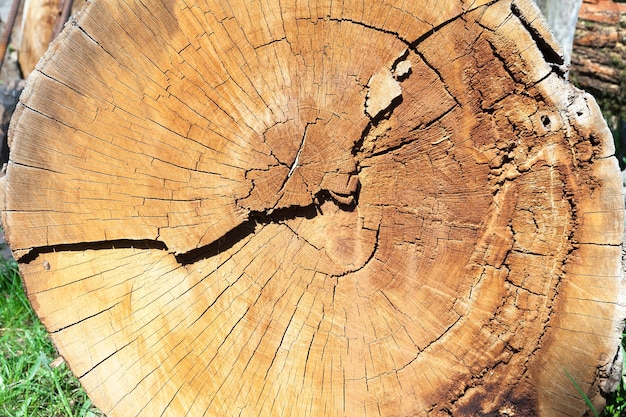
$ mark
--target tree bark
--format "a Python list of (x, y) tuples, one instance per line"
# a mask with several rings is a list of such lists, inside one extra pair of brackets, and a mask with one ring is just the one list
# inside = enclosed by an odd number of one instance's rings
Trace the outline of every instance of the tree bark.
[(566, 82), (560, 52), (531, 1), (299, 2), (162, 2), (158, 8), (135, 2), (93, 0), (51, 48), (28, 83), (11, 125), (11, 161), (2, 184), (2, 222), (32, 303), (60, 351), (97, 406), (110, 416), (244, 416), (583, 415), (587, 407), (569, 377), (601, 408), (617, 355), (624, 315), (621, 250), (624, 217), (619, 172), (610, 134), (593, 98)]
[(624, 113), (626, 85), (626, 46), (624, 42), (626, 35), (626, 4), (618, 3), (608, 0), (588, 0), (583, 3), (577, 26), (571, 70), (572, 79), (577, 85), (593, 94), (601, 102), (601, 106), (607, 114), (626, 119), (626, 111)]

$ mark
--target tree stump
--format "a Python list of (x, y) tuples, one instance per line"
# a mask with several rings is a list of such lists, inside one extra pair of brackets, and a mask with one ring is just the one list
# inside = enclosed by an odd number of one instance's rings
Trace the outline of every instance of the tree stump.
[(295, 1), (162, 1), (159, 5), (111, 0), (94, 0), (53, 45), (29, 80), (11, 125), (11, 159), (4, 182), (2, 219), (30, 299), (60, 351), (97, 406), (110, 416), (261, 416), (582, 415), (587, 409), (572, 380), (601, 408), (603, 392), (610, 390), (624, 318), (621, 248), (624, 217), (619, 173), (609, 132), (592, 97), (574, 88), (563, 77), (562, 56), (534, 5), (526, 0), (435, 2)]

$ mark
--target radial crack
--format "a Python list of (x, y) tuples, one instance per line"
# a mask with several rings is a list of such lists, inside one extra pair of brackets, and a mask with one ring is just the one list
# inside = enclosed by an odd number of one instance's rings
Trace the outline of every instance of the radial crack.
[[(308, 127), (313, 123), (307, 123), (304, 129), (300, 146), (297, 152), (296, 156), (287, 176), (287, 179), (289, 179), (297, 167), (298, 166), (300, 157), (303, 149), (305, 145)], [(287, 180), (286, 180), (281, 189), (281, 192), (285, 184)]]

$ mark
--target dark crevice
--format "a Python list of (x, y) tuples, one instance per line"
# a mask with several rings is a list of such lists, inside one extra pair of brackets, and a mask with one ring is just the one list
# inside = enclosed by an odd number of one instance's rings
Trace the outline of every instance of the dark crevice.
[[(29, 169), (40, 170), (51, 173), (56, 174), (65, 174), (61, 171), (57, 171), (50, 168), (43, 167), (31, 165), (26, 164), (14, 161), (15, 160), (10, 159), (10, 163), (14, 165), (15, 166), (24, 167)], [(40, 210), (22, 210), (22, 212), (29, 211), (42, 211)]]
[(175, 255), (176, 260), (182, 265), (189, 265), (204, 259), (208, 259), (230, 249), (236, 244), (255, 232), (257, 222), (253, 219), (249, 219), (249, 220), (232, 229), (221, 237), (209, 244), (189, 251), (184, 253)]
[(421, 59), (423, 63), (431, 69), (436, 75), (441, 82), (446, 92), (450, 98), (454, 100), (457, 105), (461, 105), (458, 98), (454, 94), (450, 92), (444, 77), (440, 70), (435, 65), (431, 64), (424, 54), (416, 49), (415, 50), (415, 54)]
[[(357, 206), (361, 188), (360, 182), (358, 182), (355, 191), (345, 194), (328, 190), (324, 190), (320, 191), (316, 197), (318, 202), (323, 197), (327, 200), (332, 199), (337, 205), (341, 210), (346, 211), (352, 212)], [(359, 175), (356, 172), (351, 175)]]
[(55, 330), (51, 330), (49, 331), (51, 335), (57, 334), (66, 330), (67, 329), (87, 321), (102, 314), (110, 312), (113, 308), (117, 307), (120, 303), (120, 302), (114, 304), (109, 307), (98, 312), (83, 318), (77, 321)]
[[(393, 112), (403, 101), (402, 94), (392, 99), (392, 100), (387, 108), (380, 112), (374, 117), (370, 117), (370, 121), (365, 128), (364, 128), (360, 138), (356, 141), (353, 147), (351, 152), (354, 158), (362, 152), (362, 148), (371, 131), (380, 125), (381, 122), (385, 120), (389, 120)], [(357, 168), (357, 175), (359, 170)]]
[(27, 109), (42, 116), (70, 129), (76, 130), (75, 129), (75, 128), (65, 123), (65, 122), (45, 113), (41, 110), (36, 109), (24, 103), (19, 103), (22, 105)]
[[(459, 107), (463, 106), (457, 101), (456, 103), (446, 110), (440, 115), (425, 123), (412, 128), (408, 131), (412, 133), (418, 131), (425, 130), (429, 128), (436, 123), (440, 122), (455, 110)], [(403, 145), (407, 144), (407, 142), (402, 142)]]
[[(191, 250), (187, 252), (175, 255), (177, 262), (183, 266), (192, 264), (201, 260), (211, 258), (230, 249), (243, 240), (257, 231), (257, 226), (263, 226), (272, 223), (280, 224), (298, 218), (311, 219), (321, 214), (320, 206), (327, 201), (333, 201), (342, 210), (351, 211), (355, 209), (358, 196), (358, 189), (354, 196), (354, 201), (350, 204), (344, 204), (336, 199), (327, 191), (323, 190), (316, 195), (315, 203), (305, 206), (294, 206), (268, 211), (257, 211), (249, 213), (248, 220), (226, 233), (222, 237), (211, 243)], [(63, 252), (82, 252), (90, 250), (105, 250), (124, 249), (155, 250), (170, 251), (165, 243), (157, 240), (145, 239), (138, 240), (128, 239), (111, 240), (50, 245), (34, 248), (17, 260), (18, 263), (27, 264), (35, 260), (40, 256), (48, 253)]]
[(389, 120), (393, 112), (403, 101), (403, 95), (398, 95), (397, 97), (393, 98), (386, 109), (382, 111), (374, 117), (371, 120), (370, 124), (377, 125), (383, 120)]
[(255, 46), (252, 48), (256, 50), (271, 45), (278, 42), (287, 41), (286, 35), (281, 38), (277, 39), (273, 39), (270, 41), (266, 43), (256, 46)]
[(41, 255), (49, 253), (60, 252), (82, 252), (90, 250), (132, 249), (151, 250), (167, 250), (165, 243), (155, 240), (143, 239), (145, 240), (120, 239), (114, 240), (61, 244), (45, 246), (34, 248), (16, 261), (20, 263), (26, 264), (31, 262)]
[(535, 27), (526, 18), (522, 12), (514, 2), (511, 5), (512, 14), (517, 17), (523, 26), (528, 32), (533, 40), (536, 44), (544, 59), (548, 63), (559, 76), (564, 77), (567, 71), (567, 70), (563, 56), (550, 45), (541, 35)]
[(392, 63), (391, 70), (395, 79), (399, 82), (401, 82), (408, 78), (412, 72), (412, 68), (408, 68), (407, 72), (403, 74), (397, 74), (398, 67), (400, 63), (405, 62), (408, 58), (410, 51), (408, 48)]
[(44, 68), (40, 69), (36, 69), (36, 71), (46, 78), (63, 86), (71, 90), (75, 93), (80, 96), (85, 96), (85, 94), (69, 84), (52, 76), (45, 72), (44, 73)]
[(114, 58), (107, 50), (103, 48), (101, 44), (85, 30), (86, 29), (81, 26), (77, 24), (79, 23), (75, 20), (73, 20), (71, 24), (75, 27), (84, 35), (104, 51), (110, 56)]
[(182, 265), (189, 265), (204, 259), (208, 259), (226, 251), (230, 249), (246, 238), (254, 234), (257, 230), (257, 226), (263, 226), (272, 223), (280, 223), (297, 218), (302, 218), (311, 219), (320, 214), (316, 204), (312, 204), (304, 207), (296, 206), (274, 210), (270, 213), (266, 212), (251, 212), (248, 217), (248, 220), (226, 233), (221, 237), (211, 243), (189, 251), (184, 253), (175, 255), (176, 260)]
[(409, 41), (403, 38), (396, 32), (391, 31), (380, 27), (373, 26), (363, 22), (352, 19), (346, 18), (330, 18), (329, 21), (343, 23), (345, 22), (350, 23), (367, 28), (372, 30), (390, 35), (396, 37), (400, 41), (408, 46), (412, 45)]
[(477, 6), (464, 11), (460, 14), (452, 17), (449, 19), (433, 27), (428, 31), (413, 41), (410, 41), (401, 37), (399, 33), (380, 27), (373, 26), (357, 20), (345, 18), (330, 18), (329, 20), (331, 21), (352, 23), (373, 30), (391, 35), (407, 45), (410, 49), (415, 50), (418, 45), (446, 26), (467, 14), (472, 12), (477, 9), (482, 7), (486, 8), (502, 0), (493, 0), (486, 4)]
[(81, 380), (91, 372), (99, 366), (103, 364), (105, 362), (113, 357), (121, 351), (126, 348), (132, 344), (136, 342), (137, 338), (131, 340), (126, 344), (120, 348), (114, 351), (97, 363), (91, 368), (79, 376), (78, 377), (79, 380)]
[(501, 64), (502, 68), (515, 83), (521, 83), (518, 76), (513, 72), (511, 68), (506, 61), (506, 60), (500, 53), (497, 47), (489, 40), (486, 41), (490, 48), (494, 57)]

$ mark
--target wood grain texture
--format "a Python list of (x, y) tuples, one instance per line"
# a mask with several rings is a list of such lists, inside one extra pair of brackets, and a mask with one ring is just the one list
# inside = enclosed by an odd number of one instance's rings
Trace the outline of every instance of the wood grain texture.
[(273, 1), (163, 1), (149, 7), (140, 2), (94, 0), (54, 44), (29, 81), (11, 126), (11, 159), (3, 185), (2, 221), (32, 302), (58, 348), (97, 406), (110, 416), (365, 416), (582, 415), (587, 408), (566, 375), (570, 374), (598, 406), (618, 348), (625, 311), (621, 249), (624, 218), (619, 171), (610, 134), (593, 99), (564, 81), (562, 59), (536, 8), (528, 1)]

